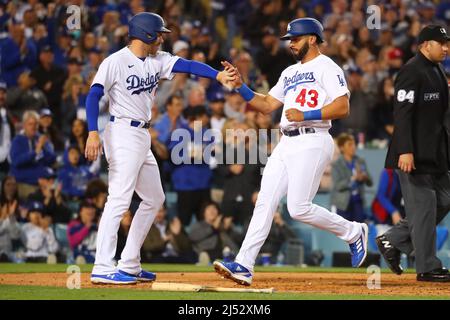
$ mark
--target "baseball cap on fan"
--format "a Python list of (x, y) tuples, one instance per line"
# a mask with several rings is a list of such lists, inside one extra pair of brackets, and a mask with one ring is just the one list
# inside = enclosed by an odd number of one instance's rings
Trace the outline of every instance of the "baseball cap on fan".
[(7, 86), (6, 82), (0, 80), (0, 89), (5, 91), (7, 90)]
[(424, 2), (420, 2), (417, 6), (417, 10), (432, 10), (436, 8), (432, 1), (422, 1)]
[(201, 21), (199, 20), (195, 20), (192, 24), (193, 28), (200, 29), (201, 29), (202, 25)]
[(172, 51), (173, 54), (176, 55), (182, 50), (189, 49), (189, 44), (187, 42), (180, 40), (179, 40), (174, 43)]
[(428, 25), (421, 30), (418, 36), (418, 44), (420, 44), (424, 42), (425, 41), (429, 41), (433, 40), (442, 43), (449, 41), (450, 41), (450, 37), (447, 33), (445, 28), (439, 25)]
[(45, 108), (41, 109), (40, 113), (40, 117), (43, 117), (47, 116), (52, 117), (53, 115), (50, 109), (48, 108)]
[(72, 57), (67, 60), (67, 64), (72, 64), (83, 65), (83, 61), (81, 59), (74, 57)]
[(276, 36), (276, 32), (274, 28), (270, 26), (266, 26), (265, 28), (264, 26), (263, 32), (263, 36), (267, 36), (265, 35), (272, 36)]
[(224, 94), (222, 90), (217, 90), (210, 95), (208, 100), (211, 102), (225, 102), (225, 98)]
[(58, 176), (52, 168), (45, 168), (43, 172), (42, 171), (39, 178), (46, 179), (54, 179)]
[(45, 211), (45, 209), (43, 203), (38, 201), (30, 201), (27, 206), (28, 212), (39, 212), (43, 214)]
[(403, 51), (398, 48), (391, 48), (393, 49), (389, 50), (387, 54), (389, 59), (391, 60), (395, 59), (399, 59), (403, 57)]
[(47, 44), (48, 45), (45, 45), (41, 47), (41, 51), (40, 51), (41, 53), (46, 52), (51, 52), (52, 54), (53, 50), (52, 52), (52, 48), (51, 46)]

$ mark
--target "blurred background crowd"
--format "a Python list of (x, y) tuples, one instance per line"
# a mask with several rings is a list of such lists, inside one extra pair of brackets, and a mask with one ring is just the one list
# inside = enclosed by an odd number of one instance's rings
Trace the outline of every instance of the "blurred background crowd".
[[(84, 158), (84, 148), (87, 136), (85, 99), (98, 66), (105, 57), (127, 45), (127, 21), (138, 12), (151, 11), (161, 15), (172, 32), (166, 36), (162, 49), (180, 57), (204, 62), (221, 70), (220, 60), (227, 60), (237, 66), (245, 81), (254, 90), (265, 94), (276, 83), (281, 72), (294, 61), (285, 42), (278, 40), (291, 19), (303, 17), (314, 17), (323, 23), (325, 40), (319, 49), (343, 68), (351, 94), (350, 117), (333, 122), (332, 134), (336, 139), (336, 159), (324, 175), (320, 191), (326, 195), (333, 210), (351, 220), (390, 225), (397, 223), (404, 214), (398, 179), (393, 171), (376, 172), (376, 195), (367, 203), (364, 188), (374, 182), (364, 158), (356, 154), (358, 149), (371, 148), (385, 149), (392, 133), (392, 102), (395, 76), (402, 65), (417, 53), (416, 38), (422, 27), (433, 23), (447, 27), (450, 22), (450, 1), (384, 0), (380, 1), (346, 0), (223, 0), (201, 1), (100, 0), (14, 1), (0, 0), (0, 174), (2, 179), (0, 202), (0, 253), (2, 261), (61, 261), (94, 262), (96, 229), (108, 194), (105, 159), (90, 163)], [(170, 153), (180, 142), (171, 140), (171, 132), (182, 127), (194, 135), (194, 121), (202, 121), (202, 130), (253, 129), (268, 131), (277, 128), (282, 110), (271, 115), (258, 114), (235, 92), (225, 91), (217, 82), (178, 73), (172, 81), (160, 81), (156, 102), (152, 107), (152, 149), (158, 160), (167, 199), (165, 207), (161, 209), (144, 245), (142, 256), (144, 261), (205, 263), (219, 257), (231, 255), (238, 249), (252, 213), (264, 164), (218, 164), (201, 158), (199, 164), (176, 164), (171, 161)], [(284, 243), (300, 237), (285, 220), (285, 208), (279, 206), (268, 241), (262, 251), (275, 262)], [(140, 199), (136, 196), (124, 217), (118, 237), (119, 253)], [(75, 4), (80, 10), (80, 29), (67, 28), (67, 7)], [(104, 96), (100, 103), (99, 129), (101, 133), (109, 121), (108, 97)], [(379, 27), (368, 29), (367, 7), (376, 4), (380, 11)], [(224, 136), (223, 140), (214, 142), (219, 147), (234, 142)], [(450, 58), (444, 61), (445, 72), (450, 80)], [(244, 138), (240, 141), (248, 152), (251, 142)], [(276, 143), (268, 135), (268, 153)], [(194, 151), (190, 157), (194, 160), (198, 156)]]

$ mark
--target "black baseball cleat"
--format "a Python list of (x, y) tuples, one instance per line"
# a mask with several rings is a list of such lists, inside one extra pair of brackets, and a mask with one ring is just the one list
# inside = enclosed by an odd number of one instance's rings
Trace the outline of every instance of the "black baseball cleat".
[(383, 235), (376, 237), (376, 243), (379, 250), (386, 262), (391, 271), (399, 276), (403, 273), (403, 269), (400, 263), (401, 252), (391, 244), (389, 240)]
[(445, 268), (440, 268), (424, 273), (418, 273), (417, 276), (417, 281), (438, 282), (450, 282), (450, 275), (449, 271)]

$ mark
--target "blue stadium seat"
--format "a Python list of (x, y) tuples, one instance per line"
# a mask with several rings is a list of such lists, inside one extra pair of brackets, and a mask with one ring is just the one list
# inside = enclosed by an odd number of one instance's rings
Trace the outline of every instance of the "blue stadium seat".
[(295, 221), (291, 224), (291, 225), (297, 237), (303, 241), (305, 258), (309, 256), (309, 255), (313, 250), (313, 243), (315, 243), (313, 230), (314, 228), (308, 225)]
[(53, 229), (54, 231), (55, 237), (61, 247), (69, 247), (69, 243), (67, 235), (67, 225), (65, 224), (57, 223), (53, 225)]
[(175, 217), (177, 214), (177, 193), (172, 191), (166, 191), (165, 194), (166, 199), (167, 215), (170, 218)]
[(317, 193), (313, 200), (313, 203), (325, 208), (330, 209), (330, 193)]
[(443, 266), (447, 266), (446, 267), (450, 265), (450, 249), (442, 249), (437, 253), (437, 257), (442, 261)]
[[(442, 222), (441, 220), (440, 226), (445, 227), (447, 230), (448, 233), (450, 230), (450, 212), (443, 220)], [(445, 242), (443, 244), (441, 250), (450, 250), (450, 241), (447, 235), (447, 238)]]
[(76, 216), (78, 214), (80, 202), (78, 201), (67, 201), (67, 203), (66, 203), (68, 207), (71, 211), (73, 216)]
[(328, 267), (332, 267), (332, 257), (334, 252), (349, 252), (349, 248), (347, 243), (343, 241), (338, 238), (333, 234), (329, 233), (329, 232), (314, 228), (313, 243), (313, 250), (321, 250), (324, 254), (324, 260), (322, 266)]
[(67, 235), (67, 225), (65, 224), (57, 223), (53, 225), (53, 232), (54, 230), (55, 237), (59, 245), (59, 253), (61, 253), (66, 259), (66, 263), (70, 264), (73, 263), (72, 251), (70, 247)]

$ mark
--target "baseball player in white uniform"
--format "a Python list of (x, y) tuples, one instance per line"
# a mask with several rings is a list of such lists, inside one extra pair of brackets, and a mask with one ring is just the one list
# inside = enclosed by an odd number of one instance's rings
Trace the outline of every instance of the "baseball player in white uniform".
[[(129, 32), (130, 44), (107, 58), (102, 62), (92, 84), (86, 104), (89, 133), (85, 151), (87, 159), (94, 160), (100, 155), (102, 146), (97, 130), (98, 102), (103, 94), (109, 95), (111, 119), (104, 132), (104, 152), (109, 165), (109, 195), (99, 225), (95, 263), (91, 276), (91, 283), (130, 284), (140, 281), (153, 281), (157, 277), (154, 273), (142, 270), (140, 262), (140, 249), (157, 213), (165, 199), (156, 160), (150, 149), (151, 139), (148, 129), (151, 116), (151, 110), (159, 80), (172, 78), (174, 72), (185, 72), (218, 80), (223, 84), (235, 78), (226, 71), (219, 72), (204, 64), (194, 61), (189, 61), (158, 50), (163, 41), (162, 34), (171, 31), (165, 28), (163, 19), (159, 15), (146, 12), (135, 15), (129, 22)], [(121, 258), (116, 267), (114, 259), (117, 242), (117, 234), (122, 217), (129, 207), (134, 190), (142, 200), (132, 222), (126, 244), (121, 254)]]
[[(267, 114), (283, 106), (283, 113), (280, 124), (282, 137), (269, 159), (263, 173), (261, 188), (247, 233), (240, 250), (234, 262), (214, 261), (214, 269), (221, 275), (243, 285), (251, 285), (255, 260), (270, 231), (274, 214), (282, 198), (287, 194), (287, 207), (292, 218), (332, 233), (350, 245), (353, 267), (359, 267), (364, 262), (367, 252), (368, 227), (365, 223), (350, 222), (324, 208), (311, 203), (317, 192), (322, 175), (327, 165), (331, 161), (334, 147), (334, 142), (328, 131), (331, 126), (331, 120), (346, 117), (349, 112), (349, 94), (342, 69), (329, 58), (320, 53), (318, 46), (323, 40), (323, 27), (317, 20), (310, 18), (300, 18), (289, 23), (286, 35), (280, 39), (290, 39), (290, 48), (298, 63), (286, 68), (282, 73), (277, 83), (270, 91), (268, 95), (253, 93), (238, 76), (233, 84), (244, 98), (257, 110)], [(230, 63), (223, 63), (227, 70), (234, 68)]]

